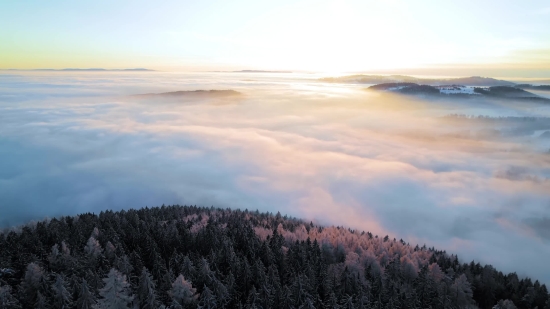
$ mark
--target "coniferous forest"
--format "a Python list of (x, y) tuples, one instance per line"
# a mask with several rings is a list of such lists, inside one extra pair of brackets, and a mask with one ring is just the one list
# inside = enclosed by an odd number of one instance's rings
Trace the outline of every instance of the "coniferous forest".
[(136, 210), (112, 211), (51, 219), (4, 231), (0, 236), (0, 308), (273, 308), (529, 308), (550, 309), (550, 301), (546, 286), (528, 278), (521, 278), (514, 273), (504, 274), (490, 266), (477, 263), (461, 263), (456, 255), (382, 236), (341, 227), (324, 227), (276, 214), (224, 209), (178, 206), (163, 206)]

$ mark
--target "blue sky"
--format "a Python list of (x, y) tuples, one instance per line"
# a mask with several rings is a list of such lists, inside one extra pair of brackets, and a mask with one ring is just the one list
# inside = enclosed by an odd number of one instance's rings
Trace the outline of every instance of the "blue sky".
[(252, 69), (267, 69), (333, 72), (421, 70), (446, 70), (452, 75), (459, 67), (493, 75), (521, 77), (550, 77), (550, 37), (546, 34), (550, 26), (550, 4), (546, 1), (414, 1), (248, 1), (96, 1), (80, 2), (55, 0), (51, 1), (5, 1), (0, 4), (0, 68), (131, 67), (146, 67), (159, 70), (178, 71)]

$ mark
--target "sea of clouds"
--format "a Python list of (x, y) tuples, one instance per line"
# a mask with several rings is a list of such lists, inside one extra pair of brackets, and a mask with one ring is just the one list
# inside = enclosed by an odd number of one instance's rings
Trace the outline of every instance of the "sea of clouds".
[[(0, 76), (0, 228), (55, 216), (173, 204), (224, 207), (277, 212), (325, 224), (343, 225), (457, 253), (463, 262), (475, 260), (550, 283), (550, 269), (547, 265), (550, 253), (550, 117), (550, 105), (530, 102), (438, 99), (434, 100), (396, 96), (366, 91), (363, 86), (319, 83), (316, 75), (236, 73), (124, 73), (4, 72)], [(231, 89), (242, 93), (237, 96), (185, 96), (170, 99), (155, 97), (134, 97), (130, 95), (171, 91)]]

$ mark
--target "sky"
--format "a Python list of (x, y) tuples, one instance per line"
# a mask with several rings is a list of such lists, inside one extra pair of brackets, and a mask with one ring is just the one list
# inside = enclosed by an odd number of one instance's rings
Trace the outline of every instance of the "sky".
[[(432, 100), (395, 96), (364, 91), (364, 85), (323, 83), (315, 79), (323, 75), (295, 74), (133, 72), (36, 72), (7, 71), (0, 73), (0, 229), (46, 218), (84, 213), (175, 204), (237, 208), (284, 214), (325, 225), (345, 226), (444, 250), (458, 255), (462, 262), (478, 261), (491, 264), (501, 271), (512, 272), (550, 283), (550, 210), (550, 106), (536, 101)], [(169, 99), (152, 96), (135, 98), (127, 95), (201, 89), (233, 89), (241, 94), (229, 97), (211, 96)]]
[(255, 1), (249, 0), (227, 1), (182, 1), (176, 0), (154, 1), (53, 1), (0, 1), (0, 69), (69, 68), (127, 68), (142, 67), (165, 71), (206, 71), (251, 69), (304, 71), (309, 72), (361, 72), (404, 73), (422, 75), (476, 75), (500, 77), (550, 78), (550, 6), (547, 1), (439, 1), (431, 0), (413, 1), (309, 1)]

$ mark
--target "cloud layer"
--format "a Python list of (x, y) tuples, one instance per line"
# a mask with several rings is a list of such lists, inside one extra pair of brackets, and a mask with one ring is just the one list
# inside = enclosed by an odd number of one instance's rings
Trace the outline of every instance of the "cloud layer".
[[(310, 76), (283, 74), (66, 73), (34, 74), (0, 75), (0, 226), (9, 226), (44, 217), (176, 203), (252, 209), (284, 213), (328, 224), (345, 225), (459, 253), (464, 262), (474, 260), (492, 264), (505, 271), (514, 271), (550, 282), (546, 258), (550, 253), (550, 139), (544, 137), (550, 126), (550, 107), (533, 103), (447, 100), (432, 101), (375, 94), (353, 86), (318, 83)], [(198, 89), (234, 89), (243, 95), (229, 98), (212, 97), (165, 100), (157, 98), (135, 100), (127, 95)]]

